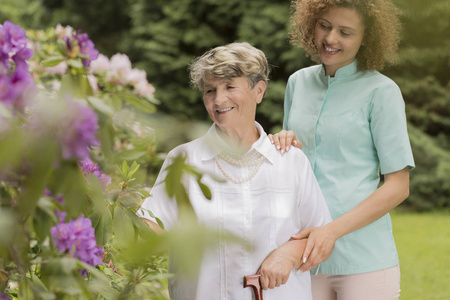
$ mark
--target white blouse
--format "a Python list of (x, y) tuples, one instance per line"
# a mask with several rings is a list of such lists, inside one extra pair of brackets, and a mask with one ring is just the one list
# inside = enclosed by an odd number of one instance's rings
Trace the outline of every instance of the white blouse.
[[(282, 155), (270, 142), (261, 126), (255, 122), (261, 137), (252, 146), (249, 153), (255, 150), (264, 156), (259, 169), (251, 179), (242, 183), (218, 182), (206, 175), (203, 182), (212, 190), (212, 200), (207, 200), (192, 175), (186, 181), (186, 189), (199, 222), (206, 225), (209, 229), (217, 232), (216, 238), (204, 256), (198, 279), (190, 279), (177, 276), (169, 282), (169, 292), (174, 300), (252, 299), (252, 288), (243, 288), (243, 276), (255, 274), (263, 261), (269, 254), (287, 241), (293, 235), (306, 228), (324, 225), (332, 220), (308, 160), (301, 150), (294, 148)], [(146, 198), (141, 207), (149, 210), (163, 222), (167, 231), (177, 225), (178, 209), (176, 201), (167, 196), (164, 185), (165, 169), (170, 163), (172, 158), (182, 153), (188, 154), (187, 163), (207, 172), (226, 179), (214, 158), (228, 147), (217, 133), (217, 129), (214, 124), (205, 136), (177, 147), (169, 153), (160, 173), (152, 190), (152, 197)], [(264, 300), (279, 299), (312, 299), (309, 272), (301, 273), (293, 270), (287, 283), (277, 288), (263, 291)], [(244, 178), (254, 170), (255, 166), (238, 167), (221, 160), (220, 162), (226, 172), (234, 178)], [(246, 245), (224, 242), (224, 233), (231, 233), (248, 242)], [(145, 210), (140, 210), (137, 215), (155, 221)], [(259, 154), (252, 159), (259, 159)]]

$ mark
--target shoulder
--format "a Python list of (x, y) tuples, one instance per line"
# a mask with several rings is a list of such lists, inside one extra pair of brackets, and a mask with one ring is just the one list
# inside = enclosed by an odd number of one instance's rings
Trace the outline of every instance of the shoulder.
[(292, 147), (288, 152), (282, 153), (273, 146), (274, 155), (276, 159), (275, 164), (281, 167), (280, 169), (286, 168), (293, 169), (302, 169), (310, 166), (309, 160), (305, 154), (302, 150), (296, 147)]
[(366, 80), (371, 83), (374, 89), (384, 88), (401, 90), (400, 89), (396, 83), (392, 79), (381, 73), (375, 70), (371, 70), (373, 71), (368, 71), (360, 72), (360, 78)]
[(180, 155), (184, 155), (188, 157), (193, 157), (191, 156), (199, 155), (200, 151), (205, 143), (205, 136), (203, 136), (189, 142), (179, 145), (174, 148), (170, 151), (168, 153), (167, 158), (172, 158)]
[(292, 74), (290, 75), (289, 80), (296, 80), (297, 78), (306, 77), (313, 75), (320, 74), (320, 73), (322, 69), (322, 65), (315, 65), (311, 66), (300, 69)]

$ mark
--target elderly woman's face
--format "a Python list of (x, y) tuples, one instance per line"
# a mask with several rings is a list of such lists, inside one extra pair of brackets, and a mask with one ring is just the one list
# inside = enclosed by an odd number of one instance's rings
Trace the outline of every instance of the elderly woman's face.
[(209, 115), (214, 122), (222, 131), (235, 130), (246, 130), (245, 126), (254, 126), (255, 115), (256, 111), (256, 105), (261, 102), (266, 86), (263, 81), (258, 82), (255, 87), (251, 88), (246, 78), (242, 77), (236, 77), (231, 79), (223, 78), (209, 78), (205, 84), (203, 94), (204, 104)]

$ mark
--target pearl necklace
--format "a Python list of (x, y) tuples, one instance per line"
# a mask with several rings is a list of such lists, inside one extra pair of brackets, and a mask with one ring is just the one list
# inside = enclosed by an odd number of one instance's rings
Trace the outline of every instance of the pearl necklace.
[[(214, 158), (217, 165), (220, 170), (224, 176), (230, 180), (235, 183), (242, 183), (247, 181), (254, 177), (258, 171), (264, 158), (264, 156), (256, 151), (254, 149), (251, 153), (244, 158), (240, 159), (236, 159), (223, 152), (218, 155)], [(224, 168), (220, 160), (221, 159), (232, 165), (240, 167), (249, 166), (254, 166), (253, 171), (245, 177), (241, 178), (235, 178), (228, 173)], [(253, 158), (259, 154), (259, 156), (257, 159), (251, 160)]]

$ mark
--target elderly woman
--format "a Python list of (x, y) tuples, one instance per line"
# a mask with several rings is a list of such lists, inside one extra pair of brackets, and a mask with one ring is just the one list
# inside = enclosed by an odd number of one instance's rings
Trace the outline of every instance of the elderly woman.
[[(191, 203), (199, 221), (217, 233), (217, 240), (212, 242), (213, 247), (208, 249), (203, 259), (196, 287), (195, 296), (186, 294), (184, 288), (191, 284), (181, 277), (170, 283), (170, 291), (172, 299), (252, 299), (251, 289), (243, 289), (243, 276), (259, 272), (264, 290), (264, 299), (311, 299), (310, 274), (294, 271), (300, 265), (305, 241), (289, 241), (291, 236), (303, 229), (323, 225), (331, 220), (323, 197), (306, 156), (297, 148), (283, 155), (272, 146), (263, 129), (255, 120), (256, 106), (262, 101), (268, 81), (269, 68), (265, 55), (259, 50), (246, 43), (235, 43), (212, 49), (194, 61), (190, 68), (192, 83), (202, 91), (205, 108), (214, 123), (205, 136), (177, 147), (169, 153), (162, 170), (167, 166), (167, 161), (180, 154), (187, 154), (187, 163), (210, 174), (225, 178), (221, 183), (207, 176), (205, 183), (212, 189), (212, 200), (207, 200), (199, 188), (195, 178), (187, 178), (185, 183)], [(153, 197), (144, 200), (142, 208), (149, 210), (163, 221), (166, 229), (174, 228), (178, 221), (178, 209), (176, 201), (168, 197), (164, 190), (164, 170), (158, 177), (152, 191)], [(226, 232), (248, 241), (248, 245), (227, 243), (222, 239)], [(152, 228), (157, 228), (155, 220), (143, 210), (145, 218)]]

